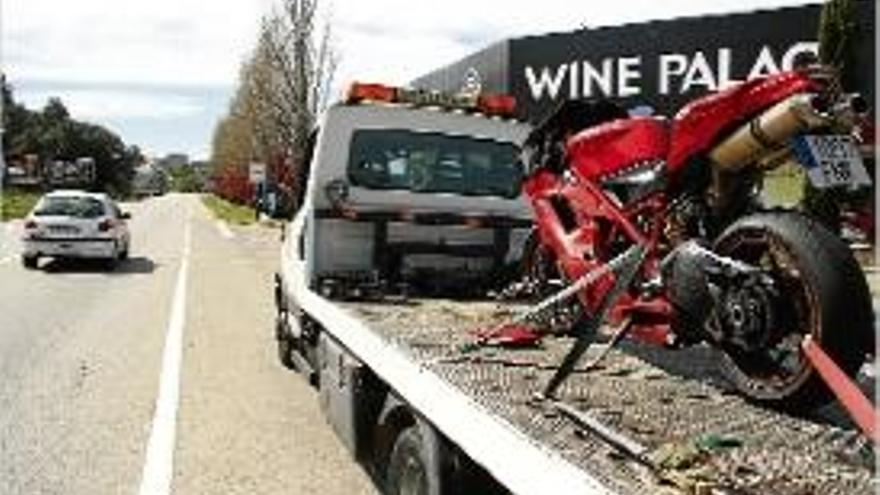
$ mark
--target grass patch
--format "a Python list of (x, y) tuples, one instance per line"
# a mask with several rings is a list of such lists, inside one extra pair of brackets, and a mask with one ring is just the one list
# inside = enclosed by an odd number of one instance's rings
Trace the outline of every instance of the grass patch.
[(26, 191), (15, 188), (4, 188), (2, 191), (2, 197), (0, 197), (0, 221), (5, 221), (18, 218), (22, 218), (28, 214), (43, 194), (36, 192)]
[(217, 218), (232, 224), (243, 225), (247, 225), (255, 223), (255, 210), (248, 206), (239, 205), (231, 202), (212, 194), (202, 195), (202, 202)]

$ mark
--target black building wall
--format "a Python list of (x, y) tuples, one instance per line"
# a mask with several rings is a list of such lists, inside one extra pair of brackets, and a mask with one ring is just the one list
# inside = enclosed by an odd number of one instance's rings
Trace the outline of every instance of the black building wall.
[(460, 89), (466, 84), (469, 75), (477, 74), (484, 90), (499, 93), (511, 93), (509, 63), (510, 59), (509, 46), (510, 42), (506, 40), (494, 44), (447, 66), (420, 77), (410, 84), (415, 87), (435, 89), (445, 91), (456, 91)]
[[(821, 4), (815, 4), (768, 11), (677, 19), (520, 38), (504, 41), (413, 81), (413, 86), (444, 90), (457, 90), (477, 73), (484, 90), (510, 93), (516, 97), (521, 118), (537, 120), (561, 99), (610, 96), (628, 107), (647, 106), (662, 114), (671, 115), (686, 102), (697, 96), (749, 77), (787, 69), (798, 52), (816, 51)], [(874, 101), (876, 81), (875, 24), (875, 0), (860, 0), (856, 35), (859, 48), (857, 88), (850, 89), (861, 92)]]

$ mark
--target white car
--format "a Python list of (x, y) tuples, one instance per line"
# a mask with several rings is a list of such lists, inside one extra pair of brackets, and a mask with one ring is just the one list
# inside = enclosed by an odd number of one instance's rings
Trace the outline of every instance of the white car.
[(43, 196), (24, 221), (22, 264), (28, 269), (36, 268), (40, 257), (67, 258), (87, 258), (104, 260), (109, 268), (114, 267), (117, 261), (127, 258), (130, 244), (130, 235), (126, 222), (130, 215), (121, 211), (114, 201), (105, 194), (73, 190), (51, 192)]

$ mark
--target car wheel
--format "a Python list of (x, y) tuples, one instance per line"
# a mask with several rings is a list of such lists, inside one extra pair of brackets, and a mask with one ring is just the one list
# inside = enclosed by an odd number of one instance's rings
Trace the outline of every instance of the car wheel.
[(110, 257), (101, 259), (101, 263), (105, 271), (114, 271), (120, 258), (120, 253), (118, 250), (114, 250), (114, 253)]
[(116, 242), (112, 253), (110, 257), (101, 260), (103, 267), (108, 271), (113, 271), (117, 266), (119, 262), (124, 259), (125, 254), (123, 250), (122, 245)]
[(30, 256), (24, 255), (26, 256), (22, 256), (22, 265), (27, 269), (36, 269), (38, 265), (38, 256)]

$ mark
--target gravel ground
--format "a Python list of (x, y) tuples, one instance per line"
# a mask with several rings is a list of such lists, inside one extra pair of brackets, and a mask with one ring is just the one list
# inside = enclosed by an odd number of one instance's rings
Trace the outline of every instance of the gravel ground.
[[(566, 337), (545, 338), (540, 348), (512, 350), (473, 346), (472, 329), (491, 327), (514, 314), (521, 306), (488, 302), (463, 302), (447, 300), (417, 300), (399, 304), (347, 303), (348, 307), (379, 332), (412, 352), (413, 357), (537, 440), (552, 447), (620, 493), (633, 494), (703, 490), (698, 487), (726, 487), (731, 493), (789, 495), (852, 495), (873, 493), (876, 485), (872, 480), (875, 455), (868, 442), (854, 430), (837, 408), (831, 406), (809, 418), (794, 417), (746, 403), (724, 381), (716, 367), (713, 350), (702, 347), (676, 351), (627, 344), (613, 350), (596, 370), (578, 370), (560, 387), (559, 398), (596, 417), (649, 449), (651, 460), (663, 467), (660, 479), (635, 463), (622, 459), (611, 448), (532, 397), (543, 388), (573, 341)], [(587, 352), (587, 359), (601, 349), (599, 345)]]

